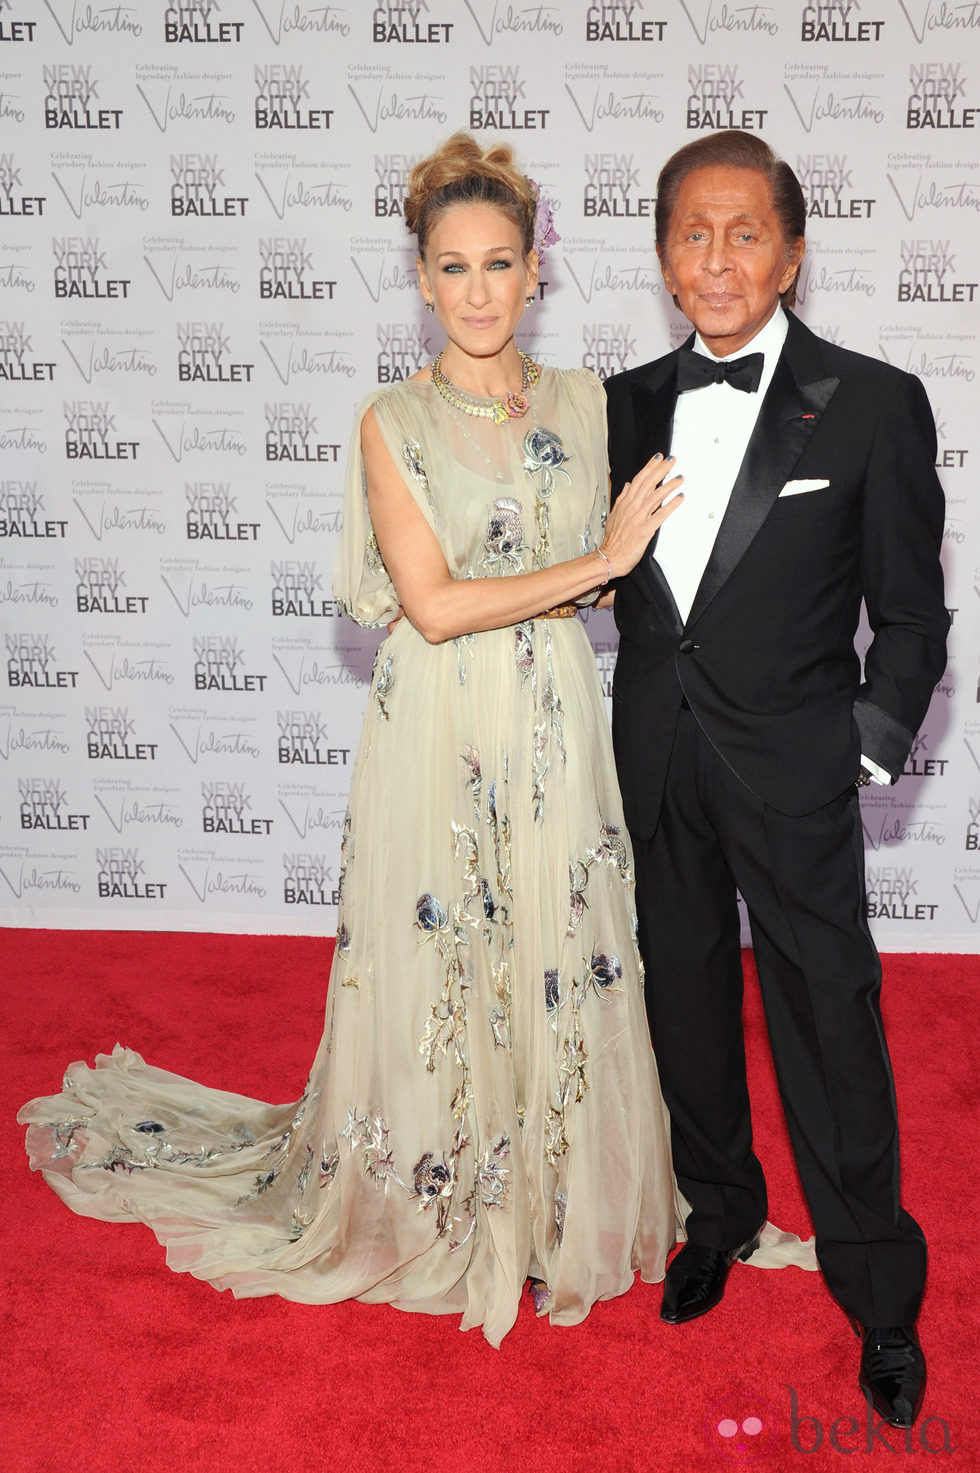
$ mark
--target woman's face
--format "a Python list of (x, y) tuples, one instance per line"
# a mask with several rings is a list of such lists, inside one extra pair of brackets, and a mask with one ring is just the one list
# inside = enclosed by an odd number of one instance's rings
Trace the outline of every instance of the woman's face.
[(513, 220), (495, 206), (483, 203), (462, 203), (448, 207), (438, 218), (430, 231), (424, 258), (417, 261), (420, 288), (425, 299), (433, 302), (436, 313), (451, 343), (471, 357), (484, 358), (498, 354), (511, 340), (525, 307), (525, 299), (534, 292), (537, 282), (537, 255), (532, 250), (525, 259), (521, 232)]

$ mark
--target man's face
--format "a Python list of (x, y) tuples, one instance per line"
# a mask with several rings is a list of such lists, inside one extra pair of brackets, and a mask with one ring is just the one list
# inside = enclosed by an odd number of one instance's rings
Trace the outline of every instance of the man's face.
[(710, 164), (691, 172), (681, 184), (660, 259), (664, 282), (713, 355), (726, 356), (743, 348), (769, 319), (777, 308), (781, 292), (789, 286), (804, 252), (803, 239), (787, 243), (772, 205), (767, 177), (755, 169)]

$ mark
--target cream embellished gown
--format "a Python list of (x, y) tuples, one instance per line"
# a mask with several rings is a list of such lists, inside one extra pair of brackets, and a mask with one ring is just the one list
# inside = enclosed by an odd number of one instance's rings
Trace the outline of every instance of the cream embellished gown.
[[(551, 1292), (543, 1310), (561, 1325), (582, 1321), (594, 1301), (624, 1293), (635, 1274), (658, 1281), (677, 1232), (668, 1136), (645, 1017), (634, 923), (632, 867), (595, 663), (581, 619), (550, 616), (430, 646), (404, 618), (378, 650), (350, 797), (339, 926), (323, 1039), (300, 1102), (276, 1106), (212, 1090), (147, 1065), (124, 1048), (68, 1069), (62, 1095), (26, 1106), (32, 1162), (75, 1211), (102, 1218), (145, 1221), (167, 1247), (168, 1263), (242, 1296), (274, 1294), (308, 1303), (358, 1298), (426, 1312), (457, 1312), (496, 1345), (512, 1326), (528, 1274), (542, 1278)], [(543, 371), (526, 417), (502, 424), (461, 414), (429, 382), (406, 382), (371, 397), (384, 440), (456, 577), (507, 577), (579, 555), (600, 541), (608, 497), (603, 394), (589, 371)], [(371, 532), (355, 435), (335, 587), (349, 614), (363, 624), (384, 625), (398, 605)]]

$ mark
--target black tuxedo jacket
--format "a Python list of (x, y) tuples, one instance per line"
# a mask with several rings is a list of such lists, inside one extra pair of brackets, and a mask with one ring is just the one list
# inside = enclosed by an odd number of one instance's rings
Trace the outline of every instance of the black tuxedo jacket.
[[(615, 614), (621, 641), (612, 694), (614, 742), (628, 825), (641, 838), (655, 829), (677, 711), (684, 696), (709, 740), (734, 772), (763, 800), (786, 814), (808, 813), (842, 793), (856, 778), (862, 752), (894, 775), (900, 774), (944, 664), (948, 624), (939, 554), (944, 523), (944, 497), (935, 471), (936, 433), (926, 394), (915, 376), (822, 340), (790, 313), (788, 334), (689, 616), (683, 622), (655, 558), (656, 537), (633, 572), (617, 584)], [(613, 497), (654, 452), (670, 450), (678, 352), (607, 380), (610, 455)], [(862, 669), (853, 645), (863, 597), (874, 636)], [(787, 482), (826, 481), (825, 487), (786, 494)]]

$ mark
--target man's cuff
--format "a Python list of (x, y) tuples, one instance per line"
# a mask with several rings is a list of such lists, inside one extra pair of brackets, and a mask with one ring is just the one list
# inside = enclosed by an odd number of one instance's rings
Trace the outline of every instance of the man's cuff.
[(861, 766), (870, 773), (872, 781), (878, 784), (891, 786), (894, 777), (886, 770), (862, 753), (861, 758)]

